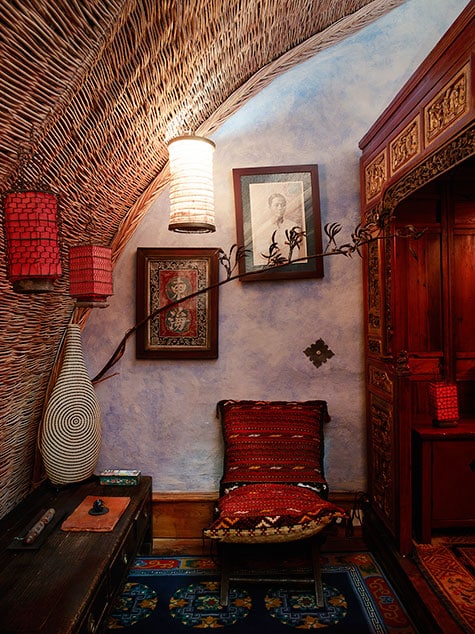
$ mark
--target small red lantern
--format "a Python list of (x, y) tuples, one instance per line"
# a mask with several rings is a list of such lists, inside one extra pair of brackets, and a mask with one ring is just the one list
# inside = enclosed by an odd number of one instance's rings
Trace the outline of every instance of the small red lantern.
[(457, 387), (455, 384), (444, 381), (429, 383), (429, 406), (433, 421), (434, 426), (441, 427), (453, 427), (457, 426), (459, 416)]
[(84, 244), (71, 247), (69, 251), (70, 281), (70, 295), (78, 299), (78, 303), (92, 307), (97, 306), (104, 308), (107, 297), (113, 294), (111, 248), (90, 244)]
[(57, 213), (57, 198), (53, 193), (40, 191), (17, 191), (8, 193), (3, 200), (5, 223), (5, 230), (7, 257), (7, 274), (12, 283), (15, 291), (24, 293), (33, 292), (44, 292), (53, 290), (53, 282), (62, 275), (58, 240)]

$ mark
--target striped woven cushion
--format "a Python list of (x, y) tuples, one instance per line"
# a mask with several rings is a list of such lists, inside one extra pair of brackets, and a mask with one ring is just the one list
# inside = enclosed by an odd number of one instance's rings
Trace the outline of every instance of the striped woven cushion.
[(327, 496), (327, 486), (324, 475), (323, 460), (323, 424), (329, 419), (326, 402), (320, 400), (300, 402), (277, 401), (227, 400), (218, 402), (218, 410), (222, 423), (225, 446), (224, 472), (221, 482), (221, 491), (225, 492), (243, 484), (256, 483), (302, 483), (313, 488), (323, 496)]
[(224, 495), (219, 499), (217, 508), (218, 516), (211, 526), (203, 532), (206, 537), (224, 542), (259, 543), (297, 540), (315, 535), (336, 518), (345, 517), (344, 510), (325, 500), (312, 490), (295, 485), (277, 484), (250, 484), (239, 487)]

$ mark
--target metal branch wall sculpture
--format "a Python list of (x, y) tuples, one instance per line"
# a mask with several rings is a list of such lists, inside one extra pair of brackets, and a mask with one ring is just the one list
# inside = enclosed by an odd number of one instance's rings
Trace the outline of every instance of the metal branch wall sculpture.
[[(304, 258), (293, 258), (294, 254), (306, 234), (297, 226), (286, 232), (288, 251), (288, 257), (283, 256), (281, 252), (277, 252), (272, 238), (267, 257), (268, 263), (265, 268), (274, 268), (309, 259), (309, 257), (316, 258), (334, 255), (343, 255), (351, 258), (355, 253), (360, 256), (363, 246), (371, 242), (399, 237), (410, 239), (418, 239), (424, 232), (410, 225), (398, 229), (391, 235), (387, 229), (390, 221), (390, 215), (380, 215), (376, 220), (372, 220), (364, 225), (358, 224), (352, 233), (350, 241), (339, 245), (336, 238), (343, 229), (340, 223), (330, 223), (325, 225), (324, 230), (327, 240), (326, 246), (322, 253)], [(112, 375), (105, 375), (120, 359), (124, 354), (128, 339), (142, 326), (165, 310), (192, 298), (224, 285), (232, 281), (243, 278), (254, 273), (235, 273), (240, 259), (248, 252), (241, 246), (233, 244), (227, 254), (224, 250), (220, 250), (219, 262), (225, 272), (225, 278), (216, 283), (163, 306), (154, 311), (127, 331), (109, 360), (92, 381), (94, 384), (112, 377)]]

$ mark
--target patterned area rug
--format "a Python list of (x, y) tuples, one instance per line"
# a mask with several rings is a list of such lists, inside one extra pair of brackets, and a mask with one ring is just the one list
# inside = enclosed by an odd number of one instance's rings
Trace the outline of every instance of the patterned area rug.
[[(419, 567), (436, 594), (462, 629), (471, 634), (475, 633), (475, 543), (468, 543), (467, 538), (456, 539), (444, 538), (437, 540), (433, 540), (433, 544), (421, 544), (417, 546), (417, 556)], [(471, 536), (471, 542), (475, 541)]]
[(163, 558), (143, 557), (135, 561), (122, 595), (116, 605), (108, 625), (108, 631), (126, 634), (144, 634), (162, 632), (167, 634), (182, 633), (191, 629), (212, 629), (229, 628), (230, 634), (273, 634), (289, 632), (293, 629), (305, 630), (322, 629), (329, 633), (364, 634), (369, 633), (412, 634), (417, 632), (396, 594), (373, 557), (368, 553), (324, 554), (322, 575), (324, 584), (325, 608), (316, 609), (313, 594), (302, 590), (296, 591), (276, 586), (255, 585), (231, 586), (229, 606), (223, 609), (219, 603), (219, 573), (212, 559), (196, 557)]

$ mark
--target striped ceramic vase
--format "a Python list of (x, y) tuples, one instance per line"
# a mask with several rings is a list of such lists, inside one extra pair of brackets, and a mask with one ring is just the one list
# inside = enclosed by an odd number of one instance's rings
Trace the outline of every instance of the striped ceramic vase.
[(98, 459), (101, 442), (101, 416), (98, 401), (83, 358), (80, 329), (79, 325), (69, 325), (67, 329), (63, 362), (56, 382), (47, 405), (42, 425), (40, 439), (40, 449), (47, 476), (52, 484), (59, 485), (79, 482), (88, 478), (93, 474)]

